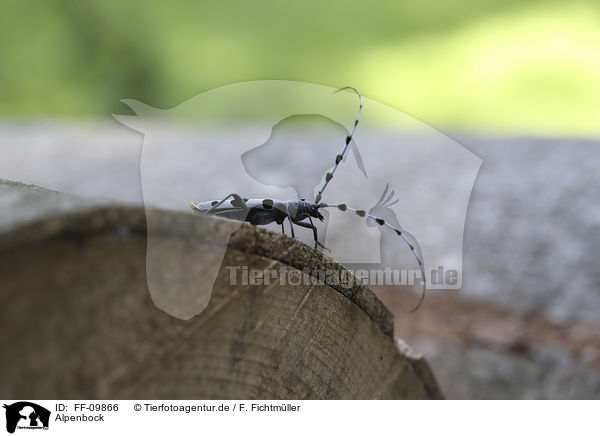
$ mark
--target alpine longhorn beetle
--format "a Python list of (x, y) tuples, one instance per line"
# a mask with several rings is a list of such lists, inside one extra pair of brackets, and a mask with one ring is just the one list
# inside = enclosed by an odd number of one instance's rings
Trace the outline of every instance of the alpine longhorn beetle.
[[(418, 305), (409, 312), (415, 312), (421, 305), (425, 297), (426, 283), (424, 265), (421, 257), (402, 229), (393, 226), (384, 220), (368, 213), (364, 210), (352, 208), (344, 204), (331, 204), (321, 202), (323, 193), (332, 179), (340, 163), (344, 158), (359, 122), (363, 104), (362, 96), (356, 88), (349, 86), (334, 91), (352, 90), (358, 95), (360, 103), (357, 116), (350, 133), (345, 139), (345, 144), (340, 154), (336, 156), (334, 165), (330, 172), (326, 173), (325, 182), (317, 194), (314, 201), (308, 201), (304, 199), (284, 201), (273, 199), (252, 199), (244, 198), (235, 193), (231, 193), (221, 200), (194, 203), (190, 203), (190, 207), (195, 213), (213, 215), (233, 220), (248, 222), (252, 225), (265, 225), (275, 222), (282, 226), (282, 233), (285, 234), (284, 223), (285, 219), (289, 220), (292, 238), (296, 239), (293, 224), (313, 230), (315, 249), (319, 247), (326, 249), (318, 240), (317, 229), (312, 219), (312, 217), (324, 221), (323, 215), (318, 210), (322, 208), (335, 208), (341, 211), (352, 211), (358, 216), (373, 220), (378, 225), (388, 227), (404, 240), (417, 260), (422, 274), (423, 284), (422, 292)], [(387, 185), (382, 198), (387, 193)], [(308, 217), (309, 223), (304, 222)], [(233, 199), (226, 203), (229, 198)]]

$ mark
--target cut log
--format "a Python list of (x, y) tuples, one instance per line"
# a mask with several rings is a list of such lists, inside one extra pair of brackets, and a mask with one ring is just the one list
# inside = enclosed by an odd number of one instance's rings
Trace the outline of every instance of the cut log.
[[(0, 396), (7, 398), (133, 399), (436, 399), (442, 397), (426, 362), (403, 345), (401, 350), (393, 338), (392, 315), (367, 287), (355, 284), (350, 287), (320, 282), (295, 284), (231, 285), (229, 265), (243, 265), (260, 270), (291, 271), (304, 280), (303, 268), (343, 271), (343, 267), (305, 245), (260, 228), (243, 225), (232, 234), (206, 309), (185, 321), (158, 309), (149, 293), (146, 268), (147, 216), (145, 209), (90, 201), (27, 185), (0, 181), (0, 297), (0, 346), (3, 351), (0, 372)], [(226, 230), (227, 221), (179, 212), (153, 210), (154, 225), (163, 253), (174, 253), (163, 266), (170, 272), (166, 285), (177, 291), (189, 275), (177, 273), (178, 269), (203, 268), (195, 253), (209, 253), (216, 248), (213, 235)]]

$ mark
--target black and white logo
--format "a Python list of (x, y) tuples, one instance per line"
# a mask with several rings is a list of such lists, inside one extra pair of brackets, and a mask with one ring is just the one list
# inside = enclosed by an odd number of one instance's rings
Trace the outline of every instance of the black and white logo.
[(14, 433), (16, 429), (48, 429), (50, 416), (50, 411), (43, 407), (31, 402), (21, 401), (8, 405), (2, 405), (6, 410), (6, 430), (10, 433)]

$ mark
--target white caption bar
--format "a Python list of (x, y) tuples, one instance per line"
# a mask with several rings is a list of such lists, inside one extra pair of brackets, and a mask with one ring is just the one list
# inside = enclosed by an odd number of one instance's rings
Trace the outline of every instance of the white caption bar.
[(76, 401), (4, 400), (3, 430), (20, 436), (35, 435), (105, 435), (110, 432), (134, 431), (138, 434), (211, 434), (278, 435), (306, 435), (308, 431), (326, 434), (363, 435), (367, 434), (474, 435), (539, 434), (542, 430), (545, 435), (584, 434), (597, 430), (596, 414), (599, 404), (593, 401), (490, 401), (486, 402), (466, 401), (258, 401), (251, 400), (235, 401), (204, 401), (200, 400), (178, 401)]

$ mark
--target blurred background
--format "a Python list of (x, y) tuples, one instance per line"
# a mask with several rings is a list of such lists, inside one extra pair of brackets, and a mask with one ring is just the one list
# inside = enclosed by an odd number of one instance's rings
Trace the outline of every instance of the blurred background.
[(393, 106), (436, 127), (483, 131), (578, 135), (594, 135), (598, 133), (600, 84), (600, 3), (591, 0), (569, 1), (458, 0), (450, 2), (427, 0), (421, 2), (385, 1), (370, 4), (362, 1), (285, 3), (274, 1), (208, 3), (188, 0), (171, 3), (137, 1), (42, 2), (5, 0), (0, 18), (1, 86), (0, 113), (6, 117), (93, 117), (123, 110), (118, 99), (130, 97), (159, 108), (171, 107), (201, 92), (230, 83), (249, 80), (280, 79), (306, 81), (335, 86), (350, 83), (374, 99)]
[[(54, 189), (135, 202), (142, 199), (138, 165), (142, 137), (114, 120), (110, 114), (132, 112), (118, 100), (128, 97), (165, 110), (211, 88), (242, 81), (270, 79), (298, 80), (336, 87), (351, 84), (370, 97), (393, 107), (448, 135), (484, 160), (469, 205), (464, 241), (464, 286), (460, 292), (431, 294), (418, 314), (406, 316), (415, 298), (379, 288), (378, 293), (397, 316), (396, 334), (424, 353), (433, 367), (443, 391), (450, 398), (600, 398), (600, 202), (600, 140), (600, 3), (594, 1), (441, 0), (365, 2), (285, 2), (268, 1), (211, 3), (186, 0), (173, 3), (110, 0), (45, 2), (4, 0), (0, 17), (0, 179), (26, 173), (23, 181)], [(23, 149), (19, 159), (2, 164), (2, 153)]]

